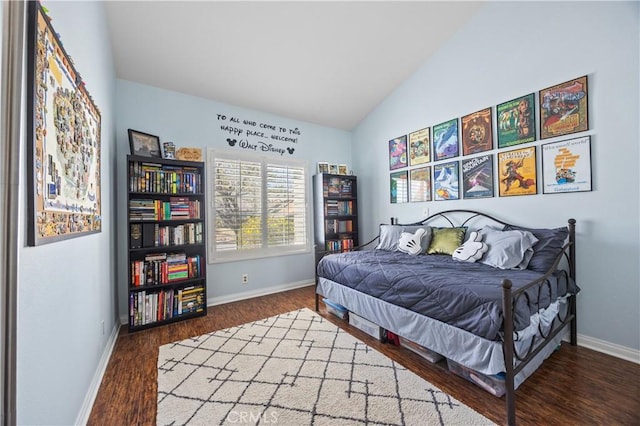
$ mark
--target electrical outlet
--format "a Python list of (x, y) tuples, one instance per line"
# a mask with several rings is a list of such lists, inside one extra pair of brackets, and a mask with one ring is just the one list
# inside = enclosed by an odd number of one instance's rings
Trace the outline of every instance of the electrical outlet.
[(242, 283), (244, 284), (248, 283), (249, 278), (247, 273), (246, 275), (246, 273), (242, 275)]

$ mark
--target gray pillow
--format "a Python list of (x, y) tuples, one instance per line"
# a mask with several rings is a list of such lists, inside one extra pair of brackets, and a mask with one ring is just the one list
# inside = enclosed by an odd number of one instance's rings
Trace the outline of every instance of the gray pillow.
[(379, 243), (376, 247), (376, 249), (390, 251), (397, 251), (398, 247), (398, 243), (402, 232), (414, 233), (419, 228), (425, 229), (425, 233), (421, 240), (421, 245), (422, 249), (421, 252), (425, 252), (430, 243), (432, 234), (431, 227), (423, 225), (396, 225), (380, 224)]
[(482, 238), (482, 241), (487, 244), (488, 250), (482, 258), (478, 262), (492, 266), (501, 269), (526, 269), (534, 253), (533, 247), (538, 240), (531, 232), (516, 230), (508, 230), (506, 231), (489, 228), (484, 228), (477, 231)]
[(533, 229), (509, 225), (504, 227), (505, 230), (521, 230), (530, 232), (539, 240), (533, 247), (534, 253), (528, 265), (527, 269), (545, 273), (550, 269), (561, 251), (569, 234), (568, 228), (564, 227), (552, 229)]

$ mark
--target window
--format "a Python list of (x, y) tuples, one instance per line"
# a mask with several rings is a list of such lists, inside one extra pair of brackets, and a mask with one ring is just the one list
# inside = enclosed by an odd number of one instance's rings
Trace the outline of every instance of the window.
[(210, 262), (236, 260), (306, 252), (310, 250), (307, 193), (307, 165), (305, 161), (265, 157), (254, 154), (209, 150), (209, 170), (212, 206), (209, 216), (211, 218), (209, 256)]

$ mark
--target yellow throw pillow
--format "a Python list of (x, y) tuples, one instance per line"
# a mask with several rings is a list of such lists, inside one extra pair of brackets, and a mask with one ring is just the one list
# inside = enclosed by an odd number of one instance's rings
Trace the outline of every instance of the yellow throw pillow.
[(466, 231), (466, 227), (456, 227), (452, 228), (432, 228), (432, 238), (427, 250), (427, 254), (439, 254), (452, 255), (456, 249), (463, 244)]

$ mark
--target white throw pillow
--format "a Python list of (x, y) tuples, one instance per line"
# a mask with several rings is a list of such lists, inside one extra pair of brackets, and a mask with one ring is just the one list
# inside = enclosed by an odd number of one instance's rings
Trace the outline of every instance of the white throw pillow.
[(474, 231), (469, 234), (469, 237), (465, 243), (454, 251), (452, 255), (453, 259), (472, 263), (481, 259), (488, 250), (487, 244), (481, 241), (483, 237), (478, 232)]
[(503, 231), (490, 228), (483, 228), (478, 231), (482, 238), (489, 248), (487, 252), (479, 262), (485, 264), (502, 269), (526, 269), (529, 262), (533, 254), (533, 246), (539, 241), (532, 233), (527, 231), (513, 230)]
[(411, 255), (416, 255), (423, 251), (421, 245), (421, 241), (426, 232), (424, 228), (419, 228), (413, 234), (405, 232), (402, 233), (398, 243), (398, 250)]

